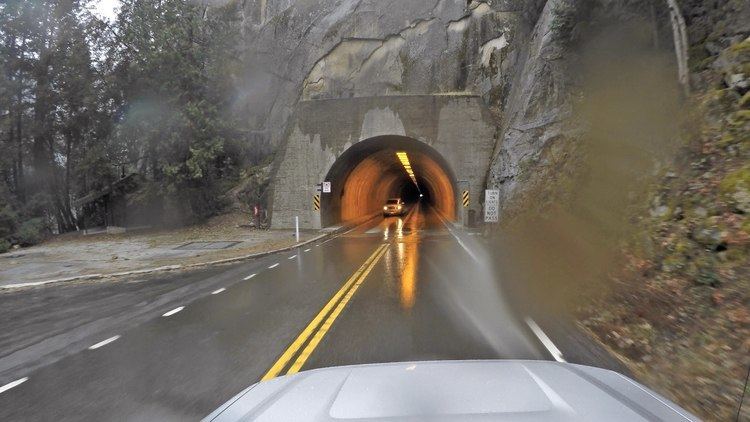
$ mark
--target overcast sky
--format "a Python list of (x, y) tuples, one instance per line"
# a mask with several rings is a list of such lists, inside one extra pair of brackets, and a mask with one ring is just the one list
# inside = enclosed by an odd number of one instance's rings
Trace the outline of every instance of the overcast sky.
[(120, 2), (119, 0), (100, 0), (94, 3), (94, 7), (93, 12), (98, 15), (107, 19), (112, 20), (116, 17), (116, 12), (115, 8), (119, 6)]

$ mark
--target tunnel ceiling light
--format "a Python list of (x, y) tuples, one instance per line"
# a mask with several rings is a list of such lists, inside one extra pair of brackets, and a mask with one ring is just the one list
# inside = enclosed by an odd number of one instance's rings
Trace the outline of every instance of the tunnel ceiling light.
[(404, 168), (406, 172), (419, 191), (419, 186), (417, 182), (407, 154), (406, 152), (401, 151), (396, 153), (397, 157), (401, 163)]

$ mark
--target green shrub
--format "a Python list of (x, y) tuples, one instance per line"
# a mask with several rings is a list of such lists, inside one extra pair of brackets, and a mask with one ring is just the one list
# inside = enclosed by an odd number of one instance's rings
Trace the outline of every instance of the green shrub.
[(720, 183), (720, 189), (723, 194), (732, 194), (737, 190), (742, 188), (746, 189), (750, 189), (750, 164), (726, 175)]
[(47, 193), (37, 193), (32, 195), (20, 211), (20, 214), (27, 216), (40, 216), (45, 215), (47, 211), (53, 209), (54, 207), (53, 201)]
[(4, 239), (0, 238), (0, 253), (4, 253), (11, 249), (11, 243), (6, 239)]
[(4, 239), (13, 234), (16, 230), (19, 218), (16, 212), (12, 209), (10, 205), (7, 205), (0, 207), (0, 239)]
[(24, 221), (19, 227), (15, 235), (17, 242), (22, 246), (30, 246), (38, 243), (43, 239), (46, 227), (43, 218), (32, 218), (32, 219)]

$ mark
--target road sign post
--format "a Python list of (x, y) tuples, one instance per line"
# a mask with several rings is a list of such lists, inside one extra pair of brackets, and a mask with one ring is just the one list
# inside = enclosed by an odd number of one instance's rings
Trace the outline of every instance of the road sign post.
[(499, 219), (499, 190), (493, 189), (485, 190), (484, 219), (485, 223), (497, 223)]
[(331, 182), (329, 181), (324, 181), (322, 184), (322, 192), (325, 193), (331, 193)]

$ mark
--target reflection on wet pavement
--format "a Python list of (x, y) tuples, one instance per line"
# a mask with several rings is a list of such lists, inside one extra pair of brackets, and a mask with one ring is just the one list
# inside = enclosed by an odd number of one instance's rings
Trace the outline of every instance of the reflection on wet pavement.
[[(477, 268), (448, 230), (436, 211), (426, 206), (415, 206), (407, 216), (372, 219), (354, 229), (301, 250), (290, 251), (223, 267), (193, 277), (204, 286), (205, 294), (183, 302), (162, 295), (164, 303), (149, 310), (156, 316), (135, 324), (121, 324), (119, 329), (91, 339), (86, 346), (120, 335), (108, 346), (70, 355), (39, 370), (28, 371), (28, 382), (0, 396), (0, 420), (58, 420), (62, 408), (76, 420), (96, 420), (101, 413), (118, 420), (184, 420), (201, 418), (266, 373), (305, 332), (307, 342), (285, 361), (304, 364), (302, 370), (351, 364), (440, 359), (533, 358), (538, 354), (533, 347), (527, 347), (503, 314), (491, 313), (491, 327), (478, 327), (465, 310), (475, 310), (483, 304), (476, 299)], [(503, 345), (518, 345), (507, 350), (486, 342), (484, 332), (498, 333)], [(171, 309), (181, 309), (167, 318), (160, 316)], [(387, 253), (364, 265), (378, 251)], [(190, 274), (174, 274), (177, 283)], [(76, 381), (76, 389), (66, 388), (72, 378)], [(319, 344), (309, 349), (313, 337)], [(344, 289), (348, 282), (357, 289)], [(130, 317), (128, 310), (118, 317)]]
[[(400, 306), (404, 310), (410, 309), (415, 305), (418, 281), (419, 244), (421, 240), (421, 230), (425, 225), (425, 213), (420, 211), (420, 205), (416, 204), (406, 216), (384, 221), (383, 236), (385, 241), (394, 241), (395, 245), (388, 249), (386, 256), (386, 276), (388, 281), (396, 281)], [(393, 226), (393, 232), (390, 231)]]

